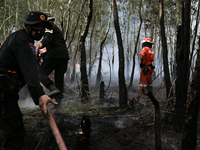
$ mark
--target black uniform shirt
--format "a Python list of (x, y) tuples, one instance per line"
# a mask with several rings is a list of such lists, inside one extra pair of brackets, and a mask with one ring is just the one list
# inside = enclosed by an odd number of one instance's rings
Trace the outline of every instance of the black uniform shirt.
[(26, 83), (27, 85), (30, 93), (36, 105), (38, 105), (39, 100), (38, 102), (39, 97), (45, 94), (39, 82), (37, 66), (35, 54), (35, 48), (33, 44), (34, 42), (30, 37), (25, 30), (24, 28), (13, 33), (6, 39), (1, 48), (0, 57), (0, 71), (7, 72), (8, 70), (15, 71), (17, 72), (19, 80), (23, 83), (23, 87)]
[(63, 35), (61, 31), (56, 25), (52, 23), (53, 29), (53, 31), (49, 30), (50, 31), (46, 31), (46, 32), (43, 39), (41, 43), (44, 45), (42, 46), (47, 48), (47, 53), (45, 57), (46, 58), (64, 58), (69, 59), (68, 51), (67, 50)]

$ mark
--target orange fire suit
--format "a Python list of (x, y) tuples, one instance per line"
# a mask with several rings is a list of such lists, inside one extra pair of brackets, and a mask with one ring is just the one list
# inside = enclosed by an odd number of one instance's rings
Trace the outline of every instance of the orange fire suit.
[[(152, 89), (152, 76), (153, 70), (152, 63), (154, 60), (154, 53), (150, 47), (143, 47), (143, 48), (140, 55), (140, 63), (144, 64), (143, 65), (142, 69), (141, 67), (140, 85), (140, 93), (141, 93), (145, 92), (147, 87), (149, 87), (149, 89)], [(145, 71), (146, 68), (146, 73)]]

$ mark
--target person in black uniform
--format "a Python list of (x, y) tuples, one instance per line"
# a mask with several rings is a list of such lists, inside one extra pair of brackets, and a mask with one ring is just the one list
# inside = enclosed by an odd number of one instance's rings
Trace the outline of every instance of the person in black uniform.
[[(54, 24), (55, 19), (56, 18), (52, 17), (50, 13), (46, 13), (48, 17), (48, 21), (52, 24), (53, 28), (52, 30), (46, 30), (43, 38), (42, 41), (37, 44), (36, 47), (41, 48), (46, 47), (47, 50), (45, 58), (43, 60), (42, 64), (39, 69), (39, 79), (42, 84), (48, 89), (50, 90), (50, 94), (54, 96), (54, 97), (58, 103), (59, 104), (54, 107), (58, 107), (61, 102), (63, 98), (64, 86), (64, 74), (65, 74), (67, 70), (67, 66), (69, 58), (68, 52), (64, 39), (63, 34), (59, 28)], [(47, 76), (54, 70), (55, 75), (54, 80), (54, 82)]]
[(44, 34), (46, 27), (50, 28), (51, 24), (48, 23), (47, 19), (47, 15), (39, 11), (30, 11), (25, 19), (21, 20), (25, 25), (23, 29), (21, 29), (9, 35), (2, 45), (0, 53), (0, 129), (4, 136), (4, 150), (22, 150), (23, 148), (24, 139), (26, 134), (23, 122), (22, 116), (18, 103), (19, 96), (18, 92), (26, 83), (29, 90), (30, 94), (36, 105), (39, 105), (44, 115), (46, 114), (47, 110), (47, 103), (58, 104), (44, 93), (43, 89), (39, 82), (37, 65), (36, 60), (36, 53), (34, 45), (34, 40), (39, 40)]

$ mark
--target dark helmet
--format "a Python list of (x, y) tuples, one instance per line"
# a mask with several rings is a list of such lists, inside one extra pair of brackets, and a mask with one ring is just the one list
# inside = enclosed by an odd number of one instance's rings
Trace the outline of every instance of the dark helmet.
[(47, 15), (45, 13), (38, 11), (30, 11), (25, 19), (19, 20), (22, 22), (29, 25), (32, 25), (40, 23), (45, 23), (47, 28), (51, 27), (51, 25), (47, 20)]

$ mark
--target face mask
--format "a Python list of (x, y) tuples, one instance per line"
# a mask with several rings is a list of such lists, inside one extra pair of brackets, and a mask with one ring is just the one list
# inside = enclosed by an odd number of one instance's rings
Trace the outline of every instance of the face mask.
[(37, 41), (41, 39), (45, 32), (46, 31), (41, 30), (37, 30), (32, 28), (31, 32), (30, 33), (31, 36), (33, 40), (37, 40)]

